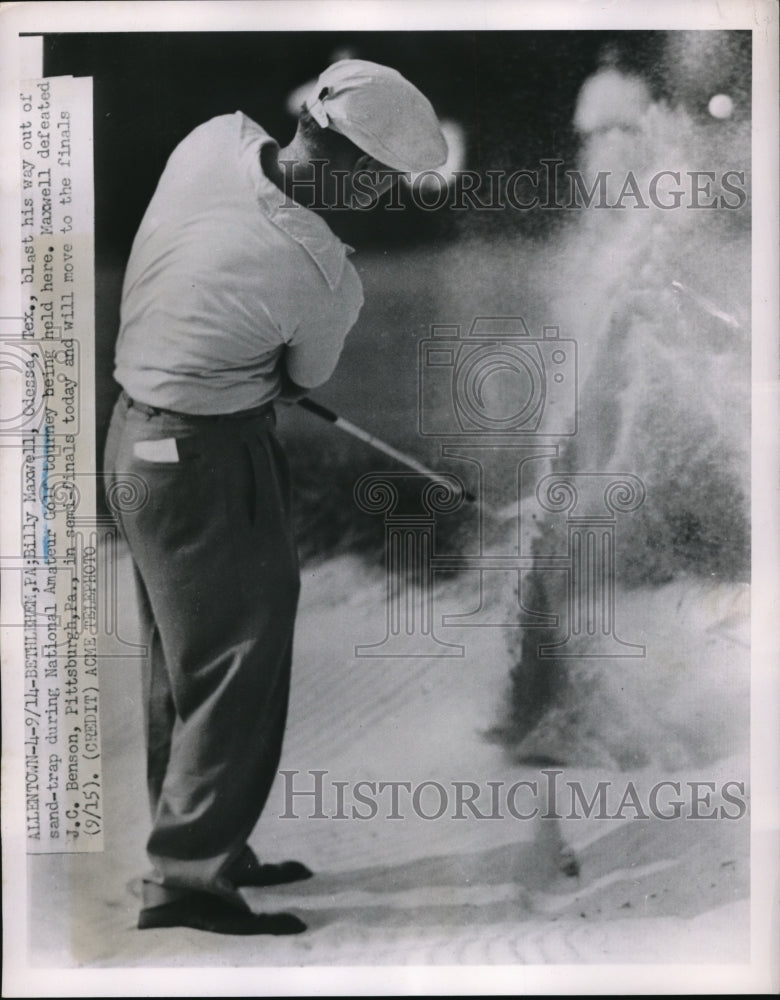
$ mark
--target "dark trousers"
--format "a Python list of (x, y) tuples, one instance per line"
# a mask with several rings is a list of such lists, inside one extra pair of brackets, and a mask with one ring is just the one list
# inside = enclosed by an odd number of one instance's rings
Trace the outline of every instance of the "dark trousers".
[[(166, 901), (191, 888), (238, 899), (229, 875), (261, 813), (277, 771), (288, 704), (293, 629), (299, 589), (299, 569), (291, 526), (289, 477), (285, 456), (274, 433), (273, 412), (236, 418), (185, 417), (134, 406), (123, 393), (114, 410), (104, 458), (110, 502), (133, 559), (141, 620), (148, 644), (144, 673), (149, 794), (154, 822), (147, 848), (156, 873), (146, 886), (147, 904)], [(151, 460), (138, 442), (165, 440), (164, 461)]]

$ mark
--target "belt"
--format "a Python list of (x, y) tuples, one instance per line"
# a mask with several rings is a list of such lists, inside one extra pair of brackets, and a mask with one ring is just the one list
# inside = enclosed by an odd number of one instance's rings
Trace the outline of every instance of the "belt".
[(274, 407), (272, 401), (250, 409), (235, 412), (220, 414), (194, 414), (175, 411), (163, 408), (153, 407), (133, 399), (126, 391), (122, 390), (120, 397), (121, 401), (129, 408), (135, 409), (148, 416), (166, 415), (185, 420), (207, 421), (212, 420), (237, 420), (258, 418), (264, 416), (274, 416)]

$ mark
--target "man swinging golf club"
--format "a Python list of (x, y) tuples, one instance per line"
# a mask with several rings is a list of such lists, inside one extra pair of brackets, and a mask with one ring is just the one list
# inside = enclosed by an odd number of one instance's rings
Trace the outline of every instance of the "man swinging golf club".
[(227, 934), (293, 934), (306, 928), (292, 913), (256, 914), (248, 907), (238, 888), (293, 881), (311, 874), (301, 863), (261, 864), (247, 843), (276, 776), (286, 718), (299, 574), (291, 523), (287, 462), (274, 433), (274, 400), (293, 399), (328, 379), (363, 302), (360, 279), (325, 219), (336, 198), (350, 197), (357, 172), (382, 168), (413, 172), (443, 164), (447, 149), (433, 109), (425, 97), (396, 71), (374, 63), (344, 59), (323, 72), (302, 111), (295, 136), (284, 149), (242, 112), (215, 118), (192, 131), (172, 153), (135, 237), (124, 280), (115, 375), (123, 390), (114, 411), (105, 452), (109, 490), (129, 475), (142, 478), (149, 496), (140, 509), (115, 511), (132, 556), (147, 652), (144, 675), (149, 796), (153, 826), (147, 848), (154, 872), (146, 880), (138, 928), (185, 926)]

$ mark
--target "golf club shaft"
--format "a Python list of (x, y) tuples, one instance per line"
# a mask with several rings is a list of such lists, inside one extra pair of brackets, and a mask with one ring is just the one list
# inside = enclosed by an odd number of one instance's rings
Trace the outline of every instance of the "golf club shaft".
[[(438, 474), (407, 454), (402, 452), (320, 404), (306, 397), (297, 400), (298, 405), (308, 411), (333, 424), (344, 432), (360, 440), (409, 468), (450, 489), (453, 487), (452, 479)], [(468, 492), (464, 491), (465, 498), (470, 502), (474, 502), (476, 498)]]

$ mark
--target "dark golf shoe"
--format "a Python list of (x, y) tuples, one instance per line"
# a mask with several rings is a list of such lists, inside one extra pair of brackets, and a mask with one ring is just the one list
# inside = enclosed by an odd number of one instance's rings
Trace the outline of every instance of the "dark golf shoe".
[(312, 877), (313, 873), (307, 866), (297, 861), (287, 861), (279, 863), (261, 863), (250, 847), (245, 847), (241, 854), (228, 870), (227, 877), (231, 883), (238, 887), (267, 887), (280, 885), (308, 879)]
[(213, 894), (194, 892), (173, 901), (143, 908), (139, 913), (138, 929), (187, 927), (209, 932), (230, 935), (253, 935), (257, 934), (284, 935), (298, 934), (306, 930), (306, 924), (292, 914), (282, 913), (258, 914), (247, 908), (236, 906)]

